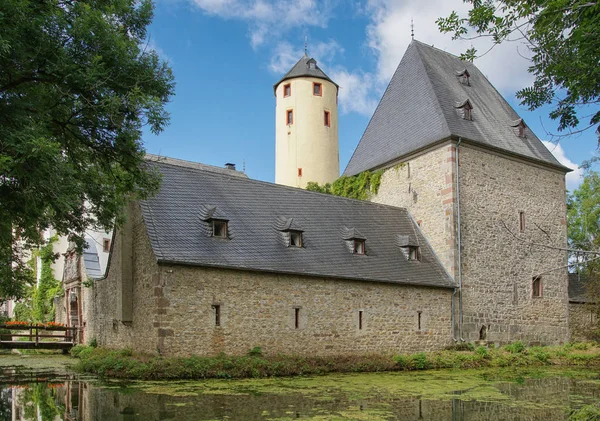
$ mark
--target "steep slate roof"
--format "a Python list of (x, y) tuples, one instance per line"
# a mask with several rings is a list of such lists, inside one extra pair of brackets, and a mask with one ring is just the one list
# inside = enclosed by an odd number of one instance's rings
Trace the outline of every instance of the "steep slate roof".
[[(153, 250), (159, 262), (281, 273), (451, 288), (455, 286), (453, 279), (447, 274), (417, 226), (405, 209), (332, 196), (248, 179), (228, 173), (209, 171), (187, 165), (175, 165), (171, 162), (149, 162), (163, 175), (160, 191), (155, 197), (141, 202), (141, 208)], [(202, 219), (202, 209), (216, 207), (228, 221), (228, 239), (210, 237), (210, 223)], [(414, 236), (419, 242), (422, 252), (422, 262), (407, 261), (395, 243), (398, 234)], [(366, 237), (366, 256), (351, 254), (342, 235), (343, 227), (352, 227)], [(286, 247), (281, 227), (291, 220), (291, 227), (299, 227), (303, 232), (303, 248)]]
[[(274, 86), (274, 92), (280, 83), (286, 80), (299, 77), (312, 77), (326, 80), (332, 83), (337, 87), (339, 87), (336, 83), (327, 76), (318, 66), (315, 59), (309, 57), (305, 54), (292, 68), (292, 69), (285, 74)], [(314, 68), (309, 68), (309, 60), (313, 60), (315, 64)]]
[(93, 279), (98, 279), (103, 278), (104, 274), (101, 269), (99, 258), (96, 245), (94, 239), (90, 237), (86, 237), (86, 241), (87, 245), (83, 251), (83, 261), (86, 272), (88, 278)]
[(593, 302), (587, 297), (585, 284), (588, 278), (584, 275), (581, 275), (577, 273), (568, 273), (568, 294), (570, 302), (578, 303), (582, 303)]
[[(412, 41), (404, 55), (383, 96), (344, 173), (349, 176), (378, 167), (452, 136), (484, 146), (509, 152), (545, 163), (566, 171), (571, 171), (560, 164), (529, 128), (525, 129), (525, 138), (520, 138), (514, 124), (520, 117), (477, 68), (470, 62), (466, 62), (453, 55), (417, 41)], [(472, 121), (463, 119), (456, 107), (467, 100), (473, 105)], [(461, 83), (459, 75), (468, 71), (470, 85)]]

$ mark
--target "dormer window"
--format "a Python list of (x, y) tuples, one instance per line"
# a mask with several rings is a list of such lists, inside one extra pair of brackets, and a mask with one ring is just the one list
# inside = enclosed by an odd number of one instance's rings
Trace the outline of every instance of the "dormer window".
[(512, 122), (511, 126), (517, 129), (517, 133), (518, 137), (522, 138), (526, 138), (526, 130), (527, 126), (526, 125), (522, 119), (518, 119), (518, 120)]
[(316, 96), (322, 96), (322, 85), (323, 84), (314, 82), (313, 85), (313, 95)]
[(406, 246), (408, 247), (403, 247), (402, 250), (407, 260), (412, 261), (419, 261), (421, 260), (420, 255), (420, 248), (417, 246)]
[(301, 248), (302, 246), (302, 233), (303, 232), (299, 231), (290, 230), (289, 233), (289, 247), (296, 247)]
[(462, 70), (457, 72), (456, 71), (456, 75), (459, 79), (460, 83), (464, 84), (462, 85), (470, 86), (470, 75), (466, 68)]
[(400, 248), (403, 254), (408, 261), (421, 261), (421, 254), (419, 245), (417, 240), (414, 235), (399, 235), (397, 238), (397, 244)]
[(283, 95), (284, 97), (288, 97), (291, 96), (291, 84), (285, 84), (283, 88)]
[(472, 119), (472, 111), (473, 107), (469, 100), (467, 99), (463, 101), (456, 104), (455, 107), (458, 110), (459, 114), (463, 119), (471, 121)]
[(353, 245), (354, 243), (353, 252), (353, 253), (363, 255), (365, 254), (365, 240), (363, 239), (354, 239)]
[(315, 59), (309, 59), (307, 63), (308, 68), (311, 69), (316, 69), (316, 64), (317, 64)]
[(228, 225), (226, 220), (221, 220), (213, 219), (212, 222), (212, 236), (215, 237), (223, 238), (227, 238), (228, 234), (227, 225)]

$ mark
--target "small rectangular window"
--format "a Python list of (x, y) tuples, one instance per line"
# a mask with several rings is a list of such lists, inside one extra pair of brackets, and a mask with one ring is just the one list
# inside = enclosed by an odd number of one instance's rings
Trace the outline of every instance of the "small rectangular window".
[(324, 124), (326, 127), (330, 127), (330, 112), (328, 111), (324, 111)]
[(313, 94), (316, 96), (322, 96), (322, 85), (323, 84), (314, 82), (313, 85)]
[(355, 239), (354, 242), (354, 253), (357, 254), (365, 254), (365, 240), (359, 239)]
[(227, 238), (227, 221), (219, 220), (213, 220), (213, 237)]
[(214, 312), (214, 318), (215, 326), (221, 326), (221, 318), (220, 305), (212, 305), (212, 308)]
[(408, 163), (406, 164), (407, 172), (407, 177), (409, 180), (411, 176), (410, 163)]
[(418, 319), (418, 330), (421, 330), (422, 326), (422, 311), (418, 311), (417, 313)]
[(412, 261), (420, 261), (421, 259), (420, 248), (417, 246), (404, 246), (406, 247), (401, 247), (401, 249), (403, 253), (407, 260)]
[(110, 250), (111, 240), (107, 238), (104, 238), (103, 241), (103, 251), (105, 252), (109, 252)]
[(298, 177), (302, 177), (302, 168), (298, 168)]
[(542, 297), (542, 281), (541, 277), (534, 277), (532, 283), (532, 296), (535, 297)]
[(290, 231), (290, 247), (302, 247), (302, 232), (298, 231)]
[(284, 97), (288, 97), (291, 96), (291, 84), (285, 84), (283, 88)]
[(363, 311), (359, 311), (358, 314), (358, 329), (361, 330), (362, 330), (363, 326)]
[(521, 211), (520, 213), (519, 211), (519, 216), (520, 232), (524, 232), (525, 230), (525, 215), (523, 211)]
[(300, 325), (300, 308), (295, 308), (295, 329), (299, 329)]
[(293, 123), (293, 110), (287, 110), (286, 115), (286, 124), (288, 125), (292, 125)]

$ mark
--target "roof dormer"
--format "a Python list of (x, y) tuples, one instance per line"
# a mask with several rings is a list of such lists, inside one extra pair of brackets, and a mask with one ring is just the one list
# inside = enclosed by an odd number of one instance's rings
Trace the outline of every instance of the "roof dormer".
[(229, 237), (229, 228), (228, 230), (229, 220), (223, 212), (216, 206), (201, 206), (199, 213), (199, 218), (206, 223), (205, 228), (205, 232), (212, 237), (228, 239)]
[(473, 107), (469, 99), (465, 99), (465, 100), (461, 102), (457, 102), (454, 107), (458, 110), (459, 114), (463, 119), (468, 120), (472, 120), (472, 111)]
[(463, 70), (455, 72), (455, 73), (459, 80), (463, 85), (470, 86), (470, 75), (467, 69), (463, 69)]
[(397, 235), (397, 243), (406, 259), (410, 261), (421, 261), (421, 252), (419, 243), (415, 236), (411, 235)]
[(342, 237), (345, 241), (348, 248), (351, 253), (356, 254), (362, 255), (366, 254), (366, 237), (361, 234), (356, 228), (352, 228), (344, 227), (342, 230)]
[(519, 119), (512, 122), (511, 125), (514, 128), (516, 128), (517, 134), (518, 137), (522, 138), (526, 138), (526, 129), (527, 127), (523, 120), (524, 119)]
[(300, 248), (304, 247), (303, 230), (302, 228), (294, 218), (288, 218), (283, 216), (278, 218), (275, 227), (281, 234), (281, 238), (286, 247), (293, 247)]

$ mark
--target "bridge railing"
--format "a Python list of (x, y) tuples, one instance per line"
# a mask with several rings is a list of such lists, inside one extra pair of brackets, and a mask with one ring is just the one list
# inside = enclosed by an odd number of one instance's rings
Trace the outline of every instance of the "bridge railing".
[[(74, 327), (39, 325), (22, 325), (0, 324), (0, 330), (9, 330), (9, 333), (0, 333), (0, 348), (27, 349), (37, 348), (44, 349), (68, 349), (77, 344), (77, 332), (78, 328)], [(14, 333), (11, 331), (16, 331), (20, 332), (25, 331), (25, 333)]]

